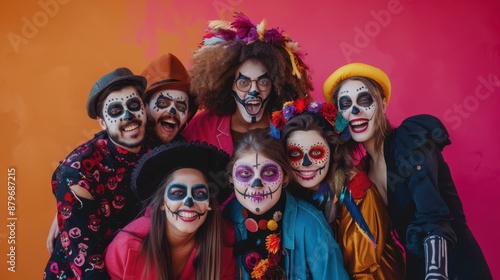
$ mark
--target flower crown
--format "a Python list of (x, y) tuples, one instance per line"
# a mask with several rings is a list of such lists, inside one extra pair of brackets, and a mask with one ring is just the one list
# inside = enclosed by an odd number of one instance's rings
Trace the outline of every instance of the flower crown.
[(347, 127), (348, 122), (332, 103), (321, 102), (305, 98), (300, 98), (295, 100), (286, 102), (283, 105), (283, 110), (272, 112), (271, 129), (271, 135), (276, 138), (279, 138), (280, 131), (281, 131), (288, 121), (294, 117), (307, 112), (320, 115), (322, 117), (331, 125), (335, 132), (341, 136), (344, 140), (348, 140), (351, 136)]
[(270, 29), (266, 29), (267, 22), (265, 18), (257, 25), (253, 24), (247, 16), (242, 13), (236, 13), (234, 22), (230, 22), (223, 20), (213, 20), (209, 22), (207, 33), (204, 35), (202, 45), (201, 47), (210, 45), (223, 44), (226, 46), (230, 46), (238, 42), (242, 42), (249, 44), (259, 41), (277, 46), (282, 47), (286, 50), (290, 57), (292, 68), (292, 74), (300, 79), (303, 68), (298, 58), (304, 56), (299, 50), (298, 43), (294, 41), (288, 36), (283, 34), (283, 32), (275, 28)]

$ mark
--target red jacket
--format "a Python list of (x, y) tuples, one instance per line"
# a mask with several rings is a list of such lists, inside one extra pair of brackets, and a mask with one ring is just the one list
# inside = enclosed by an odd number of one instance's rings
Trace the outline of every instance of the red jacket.
[(207, 111), (203, 111), (197, 115), (191, 120), (186, 128), (181, 134), (189, 141), (193, 141), (198, 140), (207, 142), (225, 151), (230, 155), (233, 153), (233, 142), (230, 129), (231, 115), (227, 115), (221, 116)]
[[(149, 233), (150, 227), (150, 209), (148, 208), (143, 216), (133, 221), (124, 228), (115, 238), (107, 248), (105, 254), (105, 265), (109, 274), (112, 279), (121, 279), (125, 280), (130, 279), (141, 279), (145, 265), (145, 258), (144, 254), (139, 257), (140, 248), (144, 237)], [(222, 258), (221, 279), (235, 279), (236, 275), (236, 262), (232, 252), (235, 241), (235, 234), (232, 226), (226, 223), (225, 228), (225, 237)], [(193, 250), (179, 278), (180, 279), (196, 279), (196, 270), (194, 266), (194, 261), (197, 250), (197, 244)], [(152, 280), (156, 280), (156, 267), (150, 264), (149, 273), (144, 279)], [(128, 233), (132, 232), (139, 236)]]

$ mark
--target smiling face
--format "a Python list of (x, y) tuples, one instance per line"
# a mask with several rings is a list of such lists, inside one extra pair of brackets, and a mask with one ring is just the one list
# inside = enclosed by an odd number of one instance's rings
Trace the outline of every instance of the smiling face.
[(233, 94), (237, 105), (238, 111), (246, 122), (253, 123), (260, 121), (265, 111), (265, 107), (269, 100), (272, 88), (272, 83), (263, 64), (256, 60), (247, 60), (238, 68), (235, 74), (233, 86)]
[(148, 121), (153, 128), (156, 135), (163, 143), (168, 143), (172, 141), (186, 123), (189, 116), (189, 103), (188, 99), (189, 97), (187, 93), (182, 91), (169, 89), (170, 90), (162, 90), (154, 93), (151, 97), (147, 106)]
[(208, 183), (202, 172), (196, 169), (188, 168), (183, 168), (177, 170), (172, 173), (172, 178), (166, 188), (164, 196), (164, 205), (160, 208), (166, 212), (167, 224), (167, 228), (169, 232), (174, 232), (184, 234), (190, 234), (195, 233), (200, 226), (205, 222), (209, 209), (209, 194)]
[(282, 169), (279, 164), (274, 161), (269, 159), (261, 154), (253, 151), (250, 151), (245, 153), (235, 162), (230, 180), (234, 185), (235, 195), (239, 202), (248, 210), (256, 215), (260, 215), (265, 213), (277, 203), (281, 195), (284, 176)]
[(291, 166), (294, 171), (296, 180), (302, 187), (309, 188), (313, 190), (317, 190), (321, 181), (323, 181), (326, 176), (329, 169), (330, 155), (330, 149), (327, 142), (317, 130), (305, 131), (299, 130), (291, 133), (289, 137), (286, 139), (287, 151), (287, 157)]
[(117, 145), (127, 150), (132, 151), (139, 147), (145, 136), (146, 124), (146, 116), (143, 104), (136, 89), (132, 86), (128, 86), (119, 90), (111, 92), (106, 98), (103, 103), (102, 114), (103, 118), (97, 118), (102, 128), (106, 130), (112, 142)]
[(377, 106), (371, 93), (364, 83), (358, 80), (348, 80), (339, 88), (338, 103), (338, 108), (344, 118), (348, 120), (351, 137), (357, 142), (363, 143), (373, 138), (375, 129), (374, 120), (374, 116), (376, 112)]

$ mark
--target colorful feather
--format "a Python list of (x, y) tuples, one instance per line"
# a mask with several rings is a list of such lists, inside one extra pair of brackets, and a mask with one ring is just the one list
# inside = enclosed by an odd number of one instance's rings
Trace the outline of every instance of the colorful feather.
[(341, 204), (343, 203), (358, 227), (362, 233), (376, 249), (377, 243), (366, 222), (355, 202), (352, 196), (350, 191), (347, 191), (347, 187), (343, 187), (340, 198)]

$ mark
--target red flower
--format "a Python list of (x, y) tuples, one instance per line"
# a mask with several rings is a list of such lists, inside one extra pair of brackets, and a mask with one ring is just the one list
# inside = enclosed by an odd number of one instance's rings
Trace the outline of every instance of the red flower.
[(282, 113), (282, 111), (276, 111), (272, 113), (272, 123), (277, 129), (281, 130), (285, 124), (286, 122), (286, 121)]
[(295, 99), (294, 104), (296, 108), (296, 114), (301, 114), (307, 107), (307, 103), (305, 99), (304, 98), (300, 98), (296, 100)]
[(322, 108), (321, 109), (320, 114), (326, 119), (330, 122), (333, 123), (335, 122), (335, 119), (338, 112), (337, 108), (331, 103), (324, 103)]

